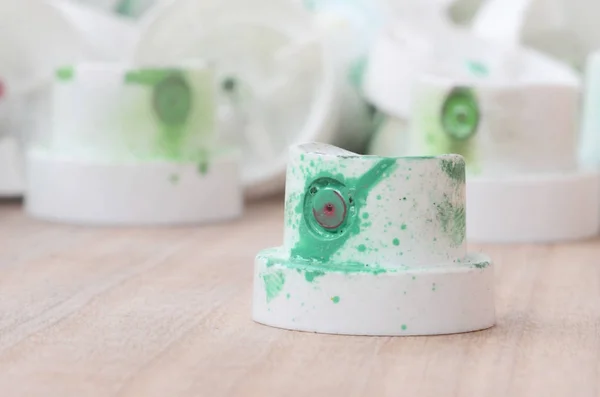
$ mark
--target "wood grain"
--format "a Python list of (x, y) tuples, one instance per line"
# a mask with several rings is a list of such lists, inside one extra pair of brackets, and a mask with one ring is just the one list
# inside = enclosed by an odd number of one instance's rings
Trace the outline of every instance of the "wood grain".
[(18, 203), (0, 202), (0, 396), (79, 396), (167, 397), (188, 396), (292, 397), (467, 396), (598, 396), (600, 392), (600, 240), (559, 245), (521, 246), (472, 246), (491, 255), (496, 262), (497, 326), (489, 330), (462, 335), (400, 338), (344, 337), (284, 331), (255, 324), (250, 319), (253, 257), (259, 249), (280, 244), (282, 237), (282, 199), (250, 204), (243, 219), (233, 223), (191, 228), (89, 228), (46, 223), (26, 218)]

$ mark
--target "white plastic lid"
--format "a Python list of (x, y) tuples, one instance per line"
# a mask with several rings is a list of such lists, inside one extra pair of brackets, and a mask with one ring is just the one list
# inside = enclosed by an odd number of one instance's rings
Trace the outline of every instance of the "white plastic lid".
[(135, 51), (134, 61), (143, 65), (154, 65), (200, 58), (214, 63), (223, 83), (223, 108), (230, 111), (233, 103), (239, 124), (234, 123), (233, 143), (243, 148), (243, 182), (249, 196), (256, 196), (282, 190), (287, 158), (287, 147), (295, 143), (306, 141), (329, 141), (333, 132), (337, 103), (333, 62), (309, 14), (296, 5), (278, 0), (225, 0), (206, 2), (181, 0), (171, 2), (155, 9), (143, 18), (141, 37)]

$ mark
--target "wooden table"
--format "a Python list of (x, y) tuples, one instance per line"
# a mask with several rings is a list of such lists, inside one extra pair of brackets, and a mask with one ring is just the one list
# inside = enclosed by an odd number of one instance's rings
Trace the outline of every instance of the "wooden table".
[(253, 257), (258, 250), (281, 243), (283, 206), (280, 199), (250, 205), (242, 221), (206, 227), (140, 229), (90, 228), (50, 224), (25, 218), (18, 203), (0, 202), (0, 396), (88, 397), (99, 396), (287, 397), (304, 396), (316, 397), (511, 396), (598, 396), (600, 392), (600, 241), (590, 241), (561, 245), (531, 246), (472, 246), (471, 250), (483, 250), (495, 258), (498, 325), (490, 330), (453, 336), (388, 338), (335, 336), (285, 331), (255, 324), (250, 319)]

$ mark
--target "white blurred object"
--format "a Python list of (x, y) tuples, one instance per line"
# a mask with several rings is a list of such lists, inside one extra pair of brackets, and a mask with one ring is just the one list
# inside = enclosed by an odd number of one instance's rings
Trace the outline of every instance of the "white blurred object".
[(588, 54), (600, 46), (600, 26), (597, 19), (600, 14), (600, 2), (596, 0), (488, 0), (481, 7), (473, 21), (473, 32), (482, 37), (512, 43), (522, 43), (557, 57), (578, 69), (582, 69)]
[(383, 24), (383, 10), (379, 2), (371, 0), (296, 0), (314, 15), (318, 28), (328, 42), (329, 48), (336, 62), (338, 79), (337, 83), (341, 101), (340, 119), (336, 136), (340, 136), (340, 141), (336, 142), (339, 146), (352, 151), (363, 152), (372, 133), (372, 115), (367, 104), (362, 97), (361, 87), (368, 51), (377, 32)]
[(591, 54), (588, 58), (585, 73), (585, 78), (581, 130), (580, 159), (585, 164), (594, 167), (600, 167), (600, 50)]
[(71, 0), (80, 3), (87, 4), (100, 9), (104, 11), (126, 16), (126, 17), (139, 18), (156, 4), (163, 0)]
[[(410, 30), (406, 28), (386, 29), (378, 38), (372, 51), (365, 81), (365, 91), (370, 101), (387, 115), (393, 117), (396, 124), (405, 125), (410, 121), (413, 85), (422, 73), (435, 75), (458, 81), (468, 79), (478, 80), (496, 84), (528, 84), (560, 82), (567, 81), (571, 84), (579, 84), (579, 76), (570, 68), (562, 63), (536, 51), (504, 43), (497, 43), (476, 37), (467, 30), (439, 25), (437, 30), (431, 29), (427, 38), (422, 30)], [(407, 148), (405, 140), (407, 135), (401, 131), (386, 128), (378, 130), (370, 147), (374, 154), (378, 154), (380, 150), (394, 148), (400, 156)]]
[(134, 38), (135, 30), (132, 25), (108, 16), (62, 1), (20, 0), (0, 2), (0, 82), (3, 87), (4, 94), (0, 100), (0, 140), (1, 160), (3, 172), (0, 176), (0, 194), (22, 194), (24, 189), (22, 163), (20, 149), (45, 130), (48, 124), (49, 100), (48, 88), (56, 67), (83, 60), (118, 60), (130, 53)]
[(202, 58), (215, 66), (223, 86), (221, 114), (233, 115), (235, 120), (229, 123), (234, 131), (224, 131), (234, 145), (242, 148), (244, 154), (242, 176), (247, 195), (255, 198), (283, 190), (287, 157), (287, 148), (294, 143), (316, 140), (328, 142), (333, 141), (338, 105), (334, 63), (309, 14), (297, 5), (279, 0), (227, 0), (204, 2), (192, 0), (173, 1), (156, 8), (142, 19), (141, 39), (135, 50), (134, 61), (142, 65), (154, 65)]
[(133, 68), (123, 65), (104, 63), (89, 63), (61, 69), (56, 76), (52, 92), (53, 102), (49, 141), (31, 146), (27, 154), (27, 183), (26, 211), (31, 215), (45, 219), (86, 224), (178, 224), (214, 222), (238, 217), (242, 211), (242, 190), (239, 175), (239, 151), (217, 146), (215, 83), (214, 71), (205, 65), (197, 64), (179, 68)]

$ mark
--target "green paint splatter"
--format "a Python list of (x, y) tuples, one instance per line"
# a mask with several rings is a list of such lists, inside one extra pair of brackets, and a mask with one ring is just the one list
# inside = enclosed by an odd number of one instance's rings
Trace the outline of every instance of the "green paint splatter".
[(367, 248), (366, 247), (364, 244), (360, 244), (357, 248), (358, 251), (361, 252), (365, 252)]
[(481, 262), (475, 263), (472, 265), (476, 268), (477, 268), (481, 269), (486, 268), (492, 263), (485, 261), (483, 262)]
[(57, 80), (64, 82), (70, 81), (74, 79), (75, 73), (74, 69), (71, 65), (66, 67), (62, 67), (57, 69), (55, 75)]
[(412, 280), (416, 280), (416, 276), (412, 276)]
[(406, 224), (402, 224), (401, 226), (401, 230), (406, 230), (407, 226)]
[(381, 200), (382, 196), (381, 195), (377, 195), (377, 200)]
[[(386, 158), (378, 161), (369, 171), (357, 178), (346, 178), (341, 174), (335, 175), (324, 171), (317, 174), (314, 179), (307, 180), (305, 198), (298, 201), (298, 206), (295, 210), (303, 213), (299, 227), (299, 240), (291, 250), (292, 258), (314, 259), (320, 262), (328, 262), (332, 255), (336, 253), (352, 235), (360, 234), (361, 228), (360, 218), (356, 216), (365, 205), (370, 191), (397, 166), (396, 159)], [(312, 198), (311, 187), (320, 181), (325, 186), (337, 189), (345, 198), (349, 206), (347, 215), (343, 224), (332, 232), (316, 228), (310, 199)]]
[(287, 293), (286, 296), (287, 299), (289, 300), (291, 296), (290, 293)]
[(369, 218), (369, 213), (363, 213), (362, 218), (366, 220), (367, 219)]
[(306, 271), (305, 273), (305, 277), (306, 281), (313, 283), (316, 278), (326, 275), (324, 271), (314, 270), (312, 271)]
[(339, 303), (340, 301), (340, 300), (339, 296), (335, 296), (331, 298), (332, 302), (335, 304)]
[(399, 246), (400, 242), (401, 241), (397, 238), (394, 238), (393, 241), (393, 245), (398, 246)]
[(432, 286), (432, 291), (435, 292), (436, 290), (436, 283), (433, 283)]
[(404, 324), (403, 325), (402, 323), (401, 328), (404, 332), (407, 328), (408, 327)]
[(463, 159), (458, 157), (451, 159), (440, 159), (442, 170), (453, 180), (459, 183), (465, 183), (465, 163)]
[(455, 246), (462, 244), (465, 238), (466, 230), (466, 213), (464, 205), (455, 206), (447, 200), (441, 204), (437, 204), (437, 214), (443, 231), (450, 239)]
[(265, 274), (262, 276), (265, 286), (266, 295), (267, 299), (267, 303), (273, 300), (280, 293), (283, 288), (285, 281), (285, 277), (282, 271), (278, 271), (271, 273)]

